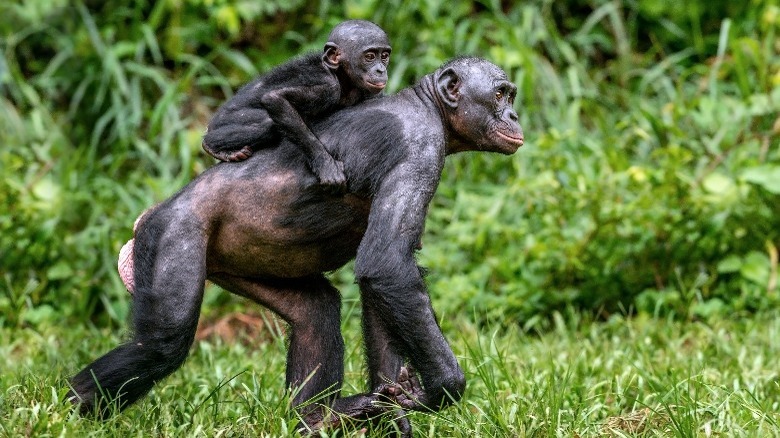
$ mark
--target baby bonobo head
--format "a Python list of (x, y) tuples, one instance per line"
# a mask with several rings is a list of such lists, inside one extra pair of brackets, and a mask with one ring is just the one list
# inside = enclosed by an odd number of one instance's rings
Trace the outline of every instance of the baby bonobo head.
[(387, 66), (389, 62), (391, 49), (389, 40), (385, 32), (378, 26), (370, 21), (360, 20), (351, 20), (340, 23), (333, 29), (324, 48), (323, 61), (329, 68), (336, 72), (343, 86), (356, 89), (368, 95), (376, 95), (384, 89), (387, 83)]

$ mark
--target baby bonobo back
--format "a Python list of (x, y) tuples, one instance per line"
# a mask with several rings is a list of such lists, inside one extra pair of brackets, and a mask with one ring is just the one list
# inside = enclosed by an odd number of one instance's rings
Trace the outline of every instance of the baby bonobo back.
[(224, 161), (240, 161), (249, 157), (257, 149), (277, 144), (279, 134), (284, 135), (300, 147), (307, 158), (309, 166), (322, 185), (343, 190), (346, 184), (342, 163), (329, 154), (323, 145), (310, 129), (311, 122), (340, 108), (353, 105), (381, 92), (387, 83), (387, 66), (391, 49), (387, 35), (379, 26), (365, 20), (350, 20), (337, 25), (330, 34), (322, 55), (312, 54), (297, 58), (279, 66), (241, 88), (232, 98), (218, 109), (209, 124), (203, 143), (204, 150), (217, 159)]

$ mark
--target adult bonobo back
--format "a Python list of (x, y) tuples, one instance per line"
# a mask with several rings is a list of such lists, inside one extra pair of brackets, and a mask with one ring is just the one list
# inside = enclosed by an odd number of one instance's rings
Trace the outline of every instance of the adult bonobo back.
[[(291, 141), (283, 141), (278, 148), (263, 149), (241, 163), (219, 164), (204, 172), (177, 194), (142, 215), (136, 231), (133, 338), (86, 367), (72, 379), (73, 400), (82, 402), (80, 411), (106, 413), (111, 399), (122, 409), (185, 362), (199, 315), (205, 278), (270, 309), (290, 324), (286, 380), (288, 388), (297, 388), (293, 401), (308, 430), (340, 426), (343, 417), (364, 421), (382, 415), (395, 416), (405, 410), (440, 409), (462, 397), (466, 377), (439, 328), (414, 253), (420, 241), (427, 208), (439, 182), (445, 155), (470, 149), (510, 154), (524, 143), (512, 102), (517, 89), (497, 66), (479, 58), (460, 58), (450, 61), (409, 89), (338, 112), (312, 127), (332, 155), (343, 161), (348, 183), (346, 195), (323, 191), (304, 163), (303, 153)], [(340, 331), (340, 295), (322, 274), (340, 267), (353, 258), (361, 291), (363, 327), (369, 375), (366, 393), (341, 398), (344, 346)], [(402, 416), (394, 419), (404, 435), (410, 434), (409, 420)]]

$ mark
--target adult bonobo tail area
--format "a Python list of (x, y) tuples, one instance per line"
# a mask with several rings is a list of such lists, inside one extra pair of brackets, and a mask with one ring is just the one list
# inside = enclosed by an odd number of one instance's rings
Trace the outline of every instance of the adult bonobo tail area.
[[(72, 400), (80, 405), (81, 412), (107, 414), (111, 403), (124, 409), (184, 363), (194, 338), (206, 278), (273, 311), (289, 324), (286, 382), (305, 430), (342, 427), (342, 421), (359, 422), (389, 417), (405, 437), (411, 430), (406, 410), (439, 410), (460, 399), (466, 386), (465, 376), (438, 325), (425, 284), (415, 258), (430, 201), (438, 185), (446, 155), (471, 150), (511, 154), (523, 144), (523, 135), (512, 105), (517, 90), (500, 68), (480, 58), (457, 58), (397, 94), (343, 109), (311, 127), (331, 154), (344, 164), (348, 192), (336, 194), (321, 190), (299, 147), (285, 139), (278, 147), (260, 149), (246, 161), (219, 164), (205, 171), (172, 197), (146, 212), (138, 223), (132, 255), (135, 294), (131, 339), (87, 366), (72, 379)], [(364, 392), (342, 397), (344, 345), (340, 330), (340, 294), (322, 273), (339, 268), (353, 258), (361, 295), (362, 323), (368, 373)]]

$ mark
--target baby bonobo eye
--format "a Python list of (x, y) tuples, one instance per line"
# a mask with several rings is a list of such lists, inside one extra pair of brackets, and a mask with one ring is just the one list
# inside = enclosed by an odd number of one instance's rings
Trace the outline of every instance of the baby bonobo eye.
[(381, 54), (381, 58), (382, 62), (386, 63), (389, 62), (390, 54), (389, 52), (384, 52)]
[(371, 62), (375, 60), (376, 56), (373, 52), (367, 52), (365, 55), (365, 60), (369, 62)]

